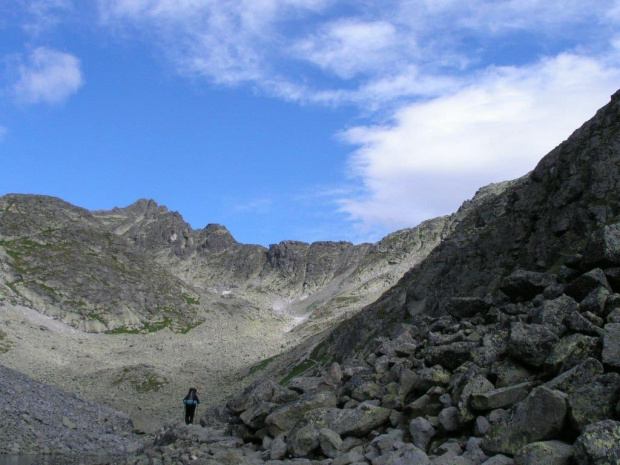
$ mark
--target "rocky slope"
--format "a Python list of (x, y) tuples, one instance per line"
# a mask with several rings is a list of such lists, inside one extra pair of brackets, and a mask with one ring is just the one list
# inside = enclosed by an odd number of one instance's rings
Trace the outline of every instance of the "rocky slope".
[(100, 463), (102, 459), (113, 460), (139, 450), (142, 446), (140, 437), (132, 435), (133, 427), (127, 415), (85, 400), (75, 395), (70, 395), (54, 387), (38, 383), (24, 375), (0, 365), (0, 410), (2, 414), (0, 425), (0, 463), (4, 454), (44, 454), (55, 459), (47, 463)]
[[(620, 177), (620, 93), (588, 123), (542, 161), (533, 173), (511, 184), (504, 192), (495, 192), (464, 215), (451, 236), (377, 302), (340, 327), (310, 355), (317, 364), (313, 373), (277, 383), (267, 378), (252, 384), (240, 395), (200, 418), (202, 427), (171, 425), (163, 429), (147, 451), (123, 462), (127, 464), (172, 463), (235, 464), (420, 465), (611, 465), (620, 463), (620, 223), (617, 188)], [(327, 363), (331, 355), (340, 362)]]
[(166, 326), (180, 333), (206, 320), (203, 313), (231, 306), (231, 301), (255, 315), (276, 313), (304, 319), (319, 310), (323, 323), (341, 316), (344, 307), (353, 312), (370, 302), (401, 277), (404, 272), (427, 255), (449, 231), (452, 221), (450, 217), (436, 219), (409, 230), (398, 231), (375, 244), (354, 245), (346, 242), (320, 242), (309, 244), (287, 240), (268, 248), (237, 243), (224, 227), (214, 224), (195, 232), (179, 215), (149, 200), (141, 200), (126, 208), (91, 212), (51, 197), (22, 195), (8, 195), (0, 198), (0, 298), (34, 308), (87, 332), (134, 331), (150, 332)]
[(482, 197), (454, 227), (454, 231), (417, 267), (412, 268), (399, 283), (350, 322), (335, 332), (329, 344), (331, 353), (341, 356), (363, 345), (371, 335), (411, 315), (422, 314), (442, 315), (451, 297), (472, 295), (478, 297), (493, 296), (502, 277), (518, 268), (539, 271), (565, 270), (575, 254), (582, 251), (589, 234), (616, 220), (620, 211), (620, 197), (618, 191), (620, 180), (620, 93), (616, 93), (609, 104), (603, 108), (568, 139), (545, 157), (531, 173), (513, 182), (505, 190)]

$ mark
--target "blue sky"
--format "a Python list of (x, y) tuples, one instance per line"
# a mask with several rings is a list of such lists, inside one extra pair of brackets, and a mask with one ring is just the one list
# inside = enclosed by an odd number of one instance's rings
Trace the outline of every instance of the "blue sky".
[(379, 1), (273, 0), (0, 0), (0, 195), (11, 192), (53, 195), (89, 209), (107, 209), (150, 197), (178, 212), (196, 229), (213, 222), (226, 225), (239, 242), (267, 244), (287, 239), (373, 241), (388, 233), (453, 211), (483, 185), (521, 176), (595, 112), (620, 85), (620, 1), (614, 0), (385, 0)]

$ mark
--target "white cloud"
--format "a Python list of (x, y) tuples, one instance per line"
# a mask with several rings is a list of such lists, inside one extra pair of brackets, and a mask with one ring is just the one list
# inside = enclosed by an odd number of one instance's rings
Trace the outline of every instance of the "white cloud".
[(13, 88), (17, 101), (30, 104), (37, 103), (48, 103), (52, 104), (64, 102), (70, 96), (79, 90), (83, 83), (83, 79), (79, 59), (72, 55), (45, 47), (39, 47), (32, 52), (26, 61), (22, 61), (18, 66), (17, 72), (19, 77)]
[(341, 199), (341, 208), (354, 220), (368, 227), (375, 226), (402, 227), (414, 225), (425, 219), (454, 211), (463, 200), (469, 197), (483, 184), (515, 178), (533, 169), (538, 160), (605, 104), (620, 82), (620, 69), (594, 59), (571, 54), (563, 54), (534, 65), (521, 68), (494, 68), (483, 73), (476, 82), (454, 93), (424, 102), (407, 105), (397, 112), (390, 124), (379, 126), (362, 126), (349, 129), (343, 135), (346, 141), (359, 147), (351, 158), (353, 173), (362, 181), (365, 191), (362, 197)]
[(22, 26), (24, 30), (33, 36), (38, 36), (52, 29), (62, 21), (66, 14), (73, 10), (73, 4), (72, 0), (21, 0), (25, 7), (26, 19)]
[[(395, 44), (400, 40), (394, 25), (386, 21), (365, 22), (357, 20), (345, 20), (328, 24), (319, 32), (301, 40), (290, 49), (295, 55), (300, 56), (317, 65), (325, 71), (331, 72), (344, 79), (349, 79), (360, 73), (376, 72), (378, 65), (386, 66), (399, 59), (401, 54)], [(405, 48), (401, 42), (401, 48)]]

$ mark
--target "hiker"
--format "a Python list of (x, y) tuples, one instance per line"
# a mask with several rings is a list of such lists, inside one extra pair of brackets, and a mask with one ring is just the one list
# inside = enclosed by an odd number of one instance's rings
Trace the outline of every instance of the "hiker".
[(184, 399), (183, 402), (185, 406), (185, 420), (186, 426), (193, 423), (195, 411), (197, 406), (200, 402), (197, 394), (197, 390), (191, 387), (187, 395)]

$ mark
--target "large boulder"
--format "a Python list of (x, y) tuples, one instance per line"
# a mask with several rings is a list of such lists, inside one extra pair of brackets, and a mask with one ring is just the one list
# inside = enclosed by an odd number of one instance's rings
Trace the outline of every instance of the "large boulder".
[(611, 267), (620, 265), (620, 222), (603, 227), (594, 233), (586, 245), (583, 254), (582, 263), (585, 268), (601, 267)]
[(562, 338), (560, 342), (555, 346), (551, 354), (544, 363), (545, 368), (550, 372), (555, 374), (566, 371), (578, 365), (589, 358), (600, 358), (602, 344), (600, 338), (588, 336), (579, 333), (575, 333)]
[(552, 351), (559, 339), (555, 333), (545, 325), (529, 324), (518, 322), (512, 324), (507, 346), (507, 353), (514, 359), (536, 367), (541, 367)]
[(373, 459), (371, 465), (428, 465), (431, 463), (426, 453), (415, 446), (411, 444), (407, 444), (405, 447), (387, 453)]
[(560, 437), (564, 424), (567, 409), (564, 395), (560, 392), (549, 389), (543, 385), (532, 391), (526, 399), (515, 406), (510, 412), (494, 424), (490, 431), (485, 437), (481, 447), (486, 453), (495, 454), (499, 453), (513, 455), (522, 447), (530, 443), (546, 439), (556, 439)]
[(572, 425), (576, 430), (581, 431), (588, 425), (610, 418), (614, 416), (614, 410), (620, 396), (620, 375), (616, 373), (609, 373), (597, 377), (588, 383), (577, 388), (569, 395), (568, 399), (570, 420)]
[(228, 409), (235, 414), (240, 414), (252, 406), (264, 402), (269, 402), (279, 404), (291, 402), (299, 398), (299, 395), (292, 391), (283, 387), (271, 380), (267, 379), (263, 379), (255, 382), (246, 388), (241, 395), (234, 398), (227, 403)]
[(566, 294), (574, 298), (578, 301), (582, 300), (592, 292), (601, 287), (612, 290), (603, 271), (601, 268), (596, 268), (585, 273), (578, 277), (570, 283), (566, 290)]
[(502, 408), (508, 408), (526, 398), (534, 384), (530, 382), (526, 382), (515, 385), (474, 394), (470, 400), (470, 406), (475, 410), (487, 411)]
[(508, 276), (502, 279), (499, 289), (515, 301), (525, 301), (530, 300), (542, 292), (546, 287), (551, 285), (556, 282), (554, 277), (547, 274), (530, 271), (520, 270), (516, 270)]
[(519, 450), (515, 457), (515, 465), (571, 465), (573, 456), (573, 445), (560, 441), (545, 441), (532, 443), (525, 446)]
[[(316, 446), (318, 446), (318, 437), (320, 428), (327, 428), (334, 431), (342, 437), (350, 436), (363, 437), (375, 428), (387, 422), (390, 416), (391, 410), (369, 404), (363, 403), (355, 409), (321, 408), (309, 411), (304, 414), (301, 419), (293, 429), (288, 437), (287, 444), (294, 444), (300, 442), (314, 444), (310, 439), (315, 436), (316, 442)], [(315, 434), (309, 431), (314, 430)]]
[(559, 390), (568, 394), (572, 392), (603, 373), (604, 371), (603, 365), (596, 359), (592, 358), (588, 358), (578, 365), (550, 380), (545, 385), (551, 389)]
[(574, 454), (577, 465), (616, 465), (620, 463), (620, 423), (612, 420), (606, 420), (587, 426), (574, 444)]
[(330, 391), (323, 391), (312, 394), (303, 395), (299, 400), (285, 405), (272, 412), (265, 420), (265, 424), (270, 435), (274, 437), (286, 432), (290, 431), (301, 418), (305, 412), (319, 408), (336, 407), (337, 403), (337, 397)]
[(424, 351), (425, 357), (425, 361), (430, 365), (440, 365), (451, 370), (453, 370), (471, 359), (473, 350), (478, 347), (478, 343), (468, 342), (456, 342), (451, 344), (432, 347), (430, 347)]
[(445, 310), (451, 315), (458, 319), (469, 318), (479, 314), (486, 314), (490, 307), (490, 305), (486, 300), (475, 297), (456, 297), (450, 299), (446, 306)]

